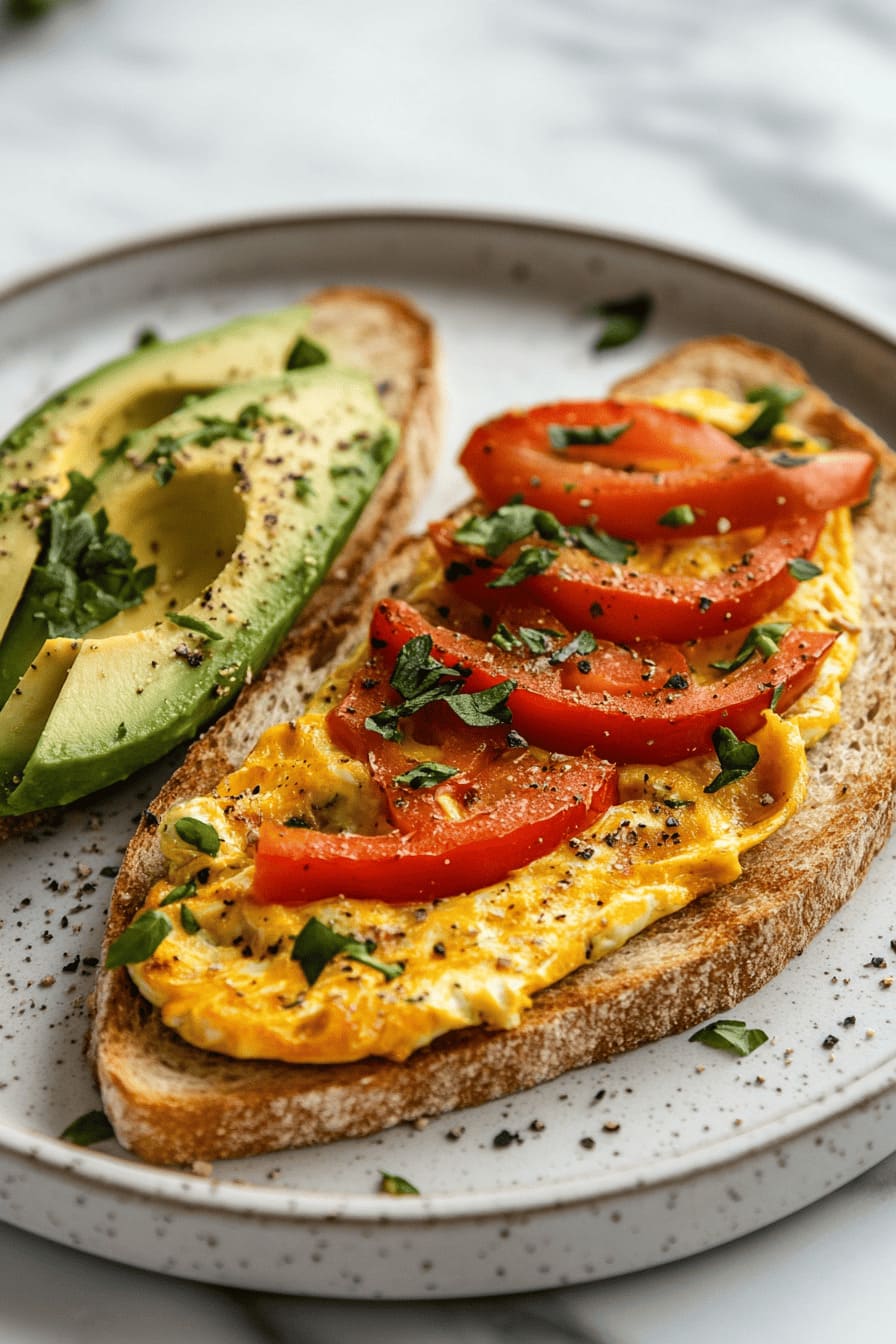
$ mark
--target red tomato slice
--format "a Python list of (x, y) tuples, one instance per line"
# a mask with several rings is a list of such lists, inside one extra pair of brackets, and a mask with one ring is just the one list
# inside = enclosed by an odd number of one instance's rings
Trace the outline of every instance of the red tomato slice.
[[(563, 402), (507, 413), (476, 428), (459, 459), (480, 495), (495, 509), (517, 494), (528, 504), (548, 510), (566, 525), (595, 520), (600, 529), (625, 538), (653, 538), (715, 534), (721, 519), (735, 529), (767, 523), (770, 519), (793, 513), (822, 513), (836, 506), (861, 504), (868, 496), (874, 471), (874, 459), (862, 451), (840, 450), (807, 458), (799, 467), (777, 465), (774, 452), (745, 449), (718, 428), (669, 410), (642, 403), (609, 401)], [(571, 447), (558, 452), (551, 447), (547, 429), (551, 426), (630, 426), (609, 445)], [(688, 504), (697, 516), (692, 524), (672, 528), (658, 521), (671, 510)]]
[(252, 897), (260, 903), (302, 904), (345, 896), (397, 904), (426, 902), (491, 885), (578, 834), (617, 800), (616, 769), (590, 752), (575, 760), (552, 760), (542, 766), (527, 753), (504, 764), (500, 782), (493, 777), (485, 804), (474, 798), (468, 815), (458, 820), (448, 819), (432, 789), (428, 791), (426, 822), (409, 832), (372, 836), (322, 833), (265, 822), (260, 829)]
[(532, 743), (570, 754), (594, 748), (606, 759), (621, 762), (670, 763), (712, 750), (712, 733), (719, 725), (729, 727), (741, 738), (756, 730), (778, 687), (777, 709), (783, 713), (815, 679), (819, 666), (837, 639), (835, 633), (788, 631), (777, 652), (766, 662), (754, 657), (739, 670), (703, 687), (688, 679), (685, 688), (663, 685), (642, 696), (565, 689), (557, 671), (548, 665), (536, 671), (485, 643), (429, 623), (409, 605), (393, 599), (377, 603), (371, 624), (371, 636), (392, 662), (408, 639), (426, 633), (433, 639), (432, 656), (446, 665), (469, 667), (465, 690), (479, 691), (511, 677), (518, 683), (509, 700), (515, 730)]
[(789, 572), (788, 561), (810, 556), (816, 545), (824, 522), (823, 515), (813, 514), (778, 521), (735, 567), (708, 578), (637, 572), (637, 556), (630, 565), (613, 565), (589, 556), (587, 568), (564, 563), (564, 549), (546, 572), (527, 578), (511, 589), (488, 587), (508, 566), (516, 550), (510, 550), (496, 562), (456, 543), (452, 525), (444, 521), (430, 525), (430, 536), (453, 584), (463, 596), (492, 612), (500, 609), (510, 591), (545, 606), (571, 629), (588, 629), (604, 639), (625, 642), (648, 636), (677, 644), (752, 624), (791, 595), (799, 585)]

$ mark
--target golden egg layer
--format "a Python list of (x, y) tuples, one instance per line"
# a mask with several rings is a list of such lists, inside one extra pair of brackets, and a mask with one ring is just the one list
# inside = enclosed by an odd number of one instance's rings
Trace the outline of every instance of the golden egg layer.
[[(760, 762), (747, 777), (711, 795), (702, 790), (718, 771), (716, 758), (700, 757), (671, 767), (631, 765), (619, 769), (620, 801), (590, 830), (493, 886), (418, 907), (345, 899), (295, 907), (255, 904), (251, 899), (253, 846), (260, 821), (302, 815), (321, 830), (373, 834), (389, 830), (382, 802), (365, 766), (341, 754), (329, 740), (324, 713), (350, 678), (351, 667), (337, 672), (300, 720), (268, 729), (242, 767), (223, 781), (213, 795), (179, 804), (165, 815), (159, 832), (170, 875), (152, 890), (146, 906), (158, 907), (173, 886), (199, 874), (205, 878), (187, 904), (199, 931), (184, 929), (179, 903), (165, 908), (173, 929), (149, 960), (130, 967), (132, 978), (169, 1026), (191, 1044), (239, 1058), (268, 1058), (299, 1063), (340, 1062), (378, 1055), (401, 1060), (446, 1031), (482, 1023), (499, 1029), (515, 1026), (537, 991), (617, 948), (649, 924), (739, 876), (741, 855), (783, 825), (806, 796), (806, 747), (821, 738), (839, 718), (840, 688), (855, 658), (860, 607), (853, 568), (850, 512), (831, 513), (814, 557), (824, 569), (764, 620), (785, 620), (802, 628), (842, 631), (816, 682), (784, 719), (770, 712), (755, 737)], [(295, 936), (312, 916), (343, 934), (374, 943), (378, 961), (403, 963), (404, 971), (389, 982), (374, 968), (337, 955), (312, 986), (290, 954)], [(735, 561), (749, 545), (750, 534), (643, 544), (634, 562), (639, 569), (708, 575)], [(688, 389), (656, 400), (738, 433), (757, 411), (706, 389)], [(698, 680), (712, 680), (711, 662), (734, 656), (746, 632), (740, 630), (683, 649)], [(214, 860), (180, 841), (174, 824), (186, 815), (211, 823), (222, 841)], [(779, 426), (775, 436), (810, 453), (820, 449), (788, 426)]]

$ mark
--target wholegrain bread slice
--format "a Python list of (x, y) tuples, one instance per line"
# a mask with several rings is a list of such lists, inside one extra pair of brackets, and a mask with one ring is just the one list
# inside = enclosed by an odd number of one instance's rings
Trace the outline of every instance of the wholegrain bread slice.
[[(781, 353), (732, 336), (688, 343), (612, 390), (620, 397), (646, 397), (678, 386), (711, 385), (734, 396), (772, 381), (806, 389), (791, 418), (811, 433), (873, 453), (881, 467), (875, 503), (856, 516), (856, 560), (867, 612), (857, 662), (847, 684), (841, 722), (810, 754), (811, 784), (807, 803), (788, 826), (745, 857), (743, 877), (647, 929), (618, 951), (540, 993), (518, 1028), (506, 1032), (472, 1028), (448, 1034), (402, 1063), (371, 1059), (349, 1065), (299, 1066), (233, 1060), (194, 1048), (166, 1029), (123, 970), (100, 973), (92, 1047), (105, 1108), (122, 1143), (147, 1160), (164, 1164), (225, 1158), (367, 1134), (395, 1124), (500, 1097), (695, 1024), (733, 1005), (774, 976), (812, 938), (856, 887), (893, 824), (896, 768), (896, 595), (888, 579), (896, 525), (896, 468), (881, 440), (812, 384), (804, 369)], [(376, 572), (366, 597), (328, 607), (326, 594), (277, 664), (195, 748), (152, 807), (156, 815), (174, 802), (211, 789), (222, 774), (237, 765), (261, 726), (296, 711), (324, 673), (324, 665), (364, 636), (371, 596), (404, 591), (423, 542), (408, 542)], [(120, 934), (164, 870), (152, 823), (144, 822), (127, 852), (113, 899), (106, 941)]]
[[(317, 627), (315, 658), (327, 659), (330, 648), (327, 620), (321, 619), (362, 576), (385, 557), (408, 526), (424, 484), (435, 466), (439, 444), (439, 401), (436, 363), (437, 355), (433, 324), (411, 303), (400, 295), (367, 287), (335, 286), (318, 291), (305, 301), (311, 310), (307, 334), (327, 349), (333, 363), (368, 373), (376, 381), (384, 409), (402, 426), (400, 446), (337, 561), (312, 603), (298, 618), (285, 646), (289, 648), (302, 639), (301, 630)], [(244, 741), (246, 751), (263, 727), (266, 713), (276, 713), (275, 705), (256, 693), (241, 700), (241, 714), (228, 725), (235, 749)], [(0, 818), (0, 842), (51, 818), (51, 813), (37, 812), (18, 817)], [(301, 697), (304, 686), (299, 678), (294, 690)]]

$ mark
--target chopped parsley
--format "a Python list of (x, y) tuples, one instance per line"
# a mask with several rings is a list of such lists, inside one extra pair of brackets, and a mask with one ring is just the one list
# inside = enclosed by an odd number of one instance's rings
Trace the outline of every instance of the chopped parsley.
[(561, 452), (572, 446), (590, 446), (611, 445), (630, 428), (633, 422), (630, 420), (608, 425), (572, 425), (550, 424), (547, 431), (550, 444), (554, 451)]
[(720, 766), (720, 772), (704, 789), (704, 793), (714, 793), (749, 774), (759, 761), (759, 750), (754, 744), (746, 740), (740, 740), (732, 730), (722, 725), (713, 730), (712, 741)]
[(173, 613), (166, 613), (166, 619), (177, 626), (197, 633), (212, 641), (217, 641), (224, 638), (223, 634), (207, 623), (199, 619), (184, 613)]
[(420, 1191), (411, 1183), (403, 1177), (381, 1171), (380, 1192), (394, 1196), (419, 1195)]
[(603, 531), (582, 525), (577, 525), (569, 529), (569, 535), (573, 543), (586, 550), (594, 557), (611, 564), (625, 564), (638, 550), (636, 543), (632, 541), (614, 537)]
[(552, 654), (550, 658), (550, 663), (555, 665), (563, 663), (575, 656), (585, 655), (593, 652), (597, 647), (597, 641), (590, 631), (582, 630), (561, 648)]
[(536, 656), (545, 655), (551, 652), (552, 641), (562, 638), (561, 632), (545, 628), (536, 628), (520, 626), (518, 632), (522, 640), (530, 652)]
[(186, 844), (211, 857), (216, 857), (220, 849), (220, 838), (216, 830), (209, 824), (199, 819), (191, 817), (184, 817), (175, 822), (174, 829), (178, 837)]
[(144, 465), (155, 465), (154, 480), (163, 487), (172, 479), (176, 469), (175, 456), (189, 446), (208, 447), (225, 438), (248, 442), (252, 440), (254, 431), (266, 415), (265, 408), (254, 403), (244, 407), (233, 421), (217, 416), (200, 416), (198, 426), (177, 436), (166, 434), (159, 437), (144, 459)]
[(410, 788), (416, 790), (433, 787), (458, 773), (458, 768), (436, 761), (424, 761), (400, 775), (395, 777), (393, 782), (401, 787)]
[(709, 1047), (726, 1051), (743, 1057), (748, 1055), (768, 1040), (767, 1034), (760, 1028), (748, 1028), (743, 1021), (731, 1020), (719, 1020), (701, 1028), (688, 1039), (693, 1042), (698, 1042)]
[(625, 298), (605, 301), (592, 306), (589, 313), (605, 320), (603, 327), (593, 347), (596, 352), (615, 348), (628, 344), (641, 334), (649, 319), (653, 308), (653, 298), (646, 292), (639, 292)]
[(84, 507), (95, 492), (94, 483), (78, 471), (69, 472), (69, 488), (65, 496), (49, 505), (39, 527), (42, 550), (33, 568), (20, 605), (21, 618), (43, 623), (49, 637), (76, 638), (120, 612), (140, 604), (155, 579), (155, 565), (138, 568), (130, 543), (122, 535), (110, 531), (107, 513), (101, 508), (92, 514)]
[(372, 957), (377, 945), (371, 940), (360, 941), (349, 935), (343, 935), (313, 916), (294, 939), (290, 958), (300, 964), (310, 987), (315, 983), (328, 963), (336, 956), (341, 955), (377, 970), (389, 981), (400, 975), (404, 968), (402, 963), (384, 963)]
[(545, 572), (557, 557), (557, 552), (547, 547), (525, 547), (514, 560), (496, 579), (489, 581), (488, 588), (503, 588), (515, 586), (529, 578)]
[(199, 921), (193, 912), (187, 904), (181, 904), (180, 909), (180, 917), (183, 930), (189, 935), (194, 935), (200, 931), (201, 926)]
[(688, 504), (683, 504), (671, 508), (658, 518), (659, 525), (676, 528), (691, 525), (696, 522), (696, 516), (692, 507)]
[(491, 637), (491, 642), (504, 652), (511, 652), (522, 645), (522, 640), (516, 635), (503, 623), (499, 623)]
[(285, 367), (288, 372), (316, 366), (329, 362), (329, 355), (320, 345), (301, 334), (288, 354)]
[(552, 513), (513, 500), (500, 507), (488, 516), (472, 515), (456, 530), (455, 539), (462, 544), (480, 546), (490, 558), (495, 559), (509, 546), (533, 534), (537, 534), (544, 540), (563, 540), (564, 530)]
[(159, 904), (160, 908), (172, 904), (191, 899), (196, 893), (196, 883), (191, 879), (185, 883), (175, 886), (164, 898)]
[(10, 490), (0, 492), (0, 518), (5, 513), (9, 513), (41, 498), (46, 488), (42, 482), (30, 485), (13, 486)]
[(792, 578), (799, 582), (803, 582), (818, 576), (823, 573), (823, 568), (814, 562), (799, 557), (787, 561), (787, 568)]
[(169, 917), (158, 910), (151, 909), (143, 912), (131, 924), (110, 946), (105, 963), (107, 969), (112, 969), (126, 965), (142, 962), (149, 959), (173, 929)]
[(59, 1138), (79, 1146), (87, 1146), (104, 1141), (114, 1136), (114, 1131), (105, 1113), (101, 1110), (92, 1110), (79, 1117), (68, 1125), (59, 1136)]
[(365, 727), (391, 741), (402, 741), (399, 719), (412, 715), (431, 703), (443, 700), (461, 720), (471, 726), (488, 727), (511, 721), (511, 715), (507, 702), (510, 693), (516, 689), (516, 683), (509, 679), (478, 692), (464, 694), (459, 669), (447, 667), (431, 657), (433, 642), (431, 636), (424, 634), (409, 639), (400, 651), (389, 683), (403, 700), (398, 706), (388, 705), (365, 720)]
[(745, 393), (745, 400), (750, 403), (761, 403), (756, 415), (749, 425), (741, 432), (733, 436), (736, 441), (746, 448), (754, 448), (768, 442), (773, 429), (784, 419), (787, 409), (804, 395), (803, 389), (786, 389), (776, 383), (751, 389)]
[(156, 345), (162, 343), (162, 338), (155, 328), (148, 326), (141, 329), (137, 334), (134, 340), (134, 350), (139, 349), (148, 348)]
[(782, 638), (790, 628), (790, 623), (785, 621), (760, 624), (751, 628), (734, 658), (729, 661), (719, 660), (709, 664), (712, 668), (725, 672), (732, 672), (747, 662), (755, 651), (766, 661), (778, 652)]

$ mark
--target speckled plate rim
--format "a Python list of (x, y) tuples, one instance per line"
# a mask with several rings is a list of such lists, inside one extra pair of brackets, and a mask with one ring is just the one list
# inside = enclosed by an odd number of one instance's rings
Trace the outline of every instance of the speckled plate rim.
[[(896, 1093), (896, 1051), (884, 1063), (852, 1083), (810, 1101), (796, 1111), (754, 1127), (739, 1135), (653, 1163), (646, 1178), (636, 1170), (603, 1174), (590, 1180), (568, 1179), (541, 1186), (436, 1195), (385, 1203), (377, 1196), (270, 1189), (146, 1165), (112, 1155), (79, 1150), (58, 1139), (0, 1120), (0, 1150), (93, 1186), (156, 1201), (250, 1218), (408, 1224), (449, 1221), (568, 1208), (679, 1182), (691, 1174), (713, 1172), (769, 1150)], [(738, 267), (697, 251), (675, 247), (632, 233), (596, 229), (582, 223), (532, 216), (459, 210), (422, 210), (380, 207), (301, 212), (281, 212), (147, 235), (117, 246), (92, 251), (28, 275), (0, 289), (0, 308), (31, 292), (92, 269), (188, 244), (281, 228), (317, 228), (328, 225), (460, 226), (499, 231), (514, 230), (626, 249), (694, 267), (759, 288), (839, 322), (864, 339), (873, 339), (896, 364), (896, 342), (884, 330), (803, 288), (789, 286), (750, 268)]]

